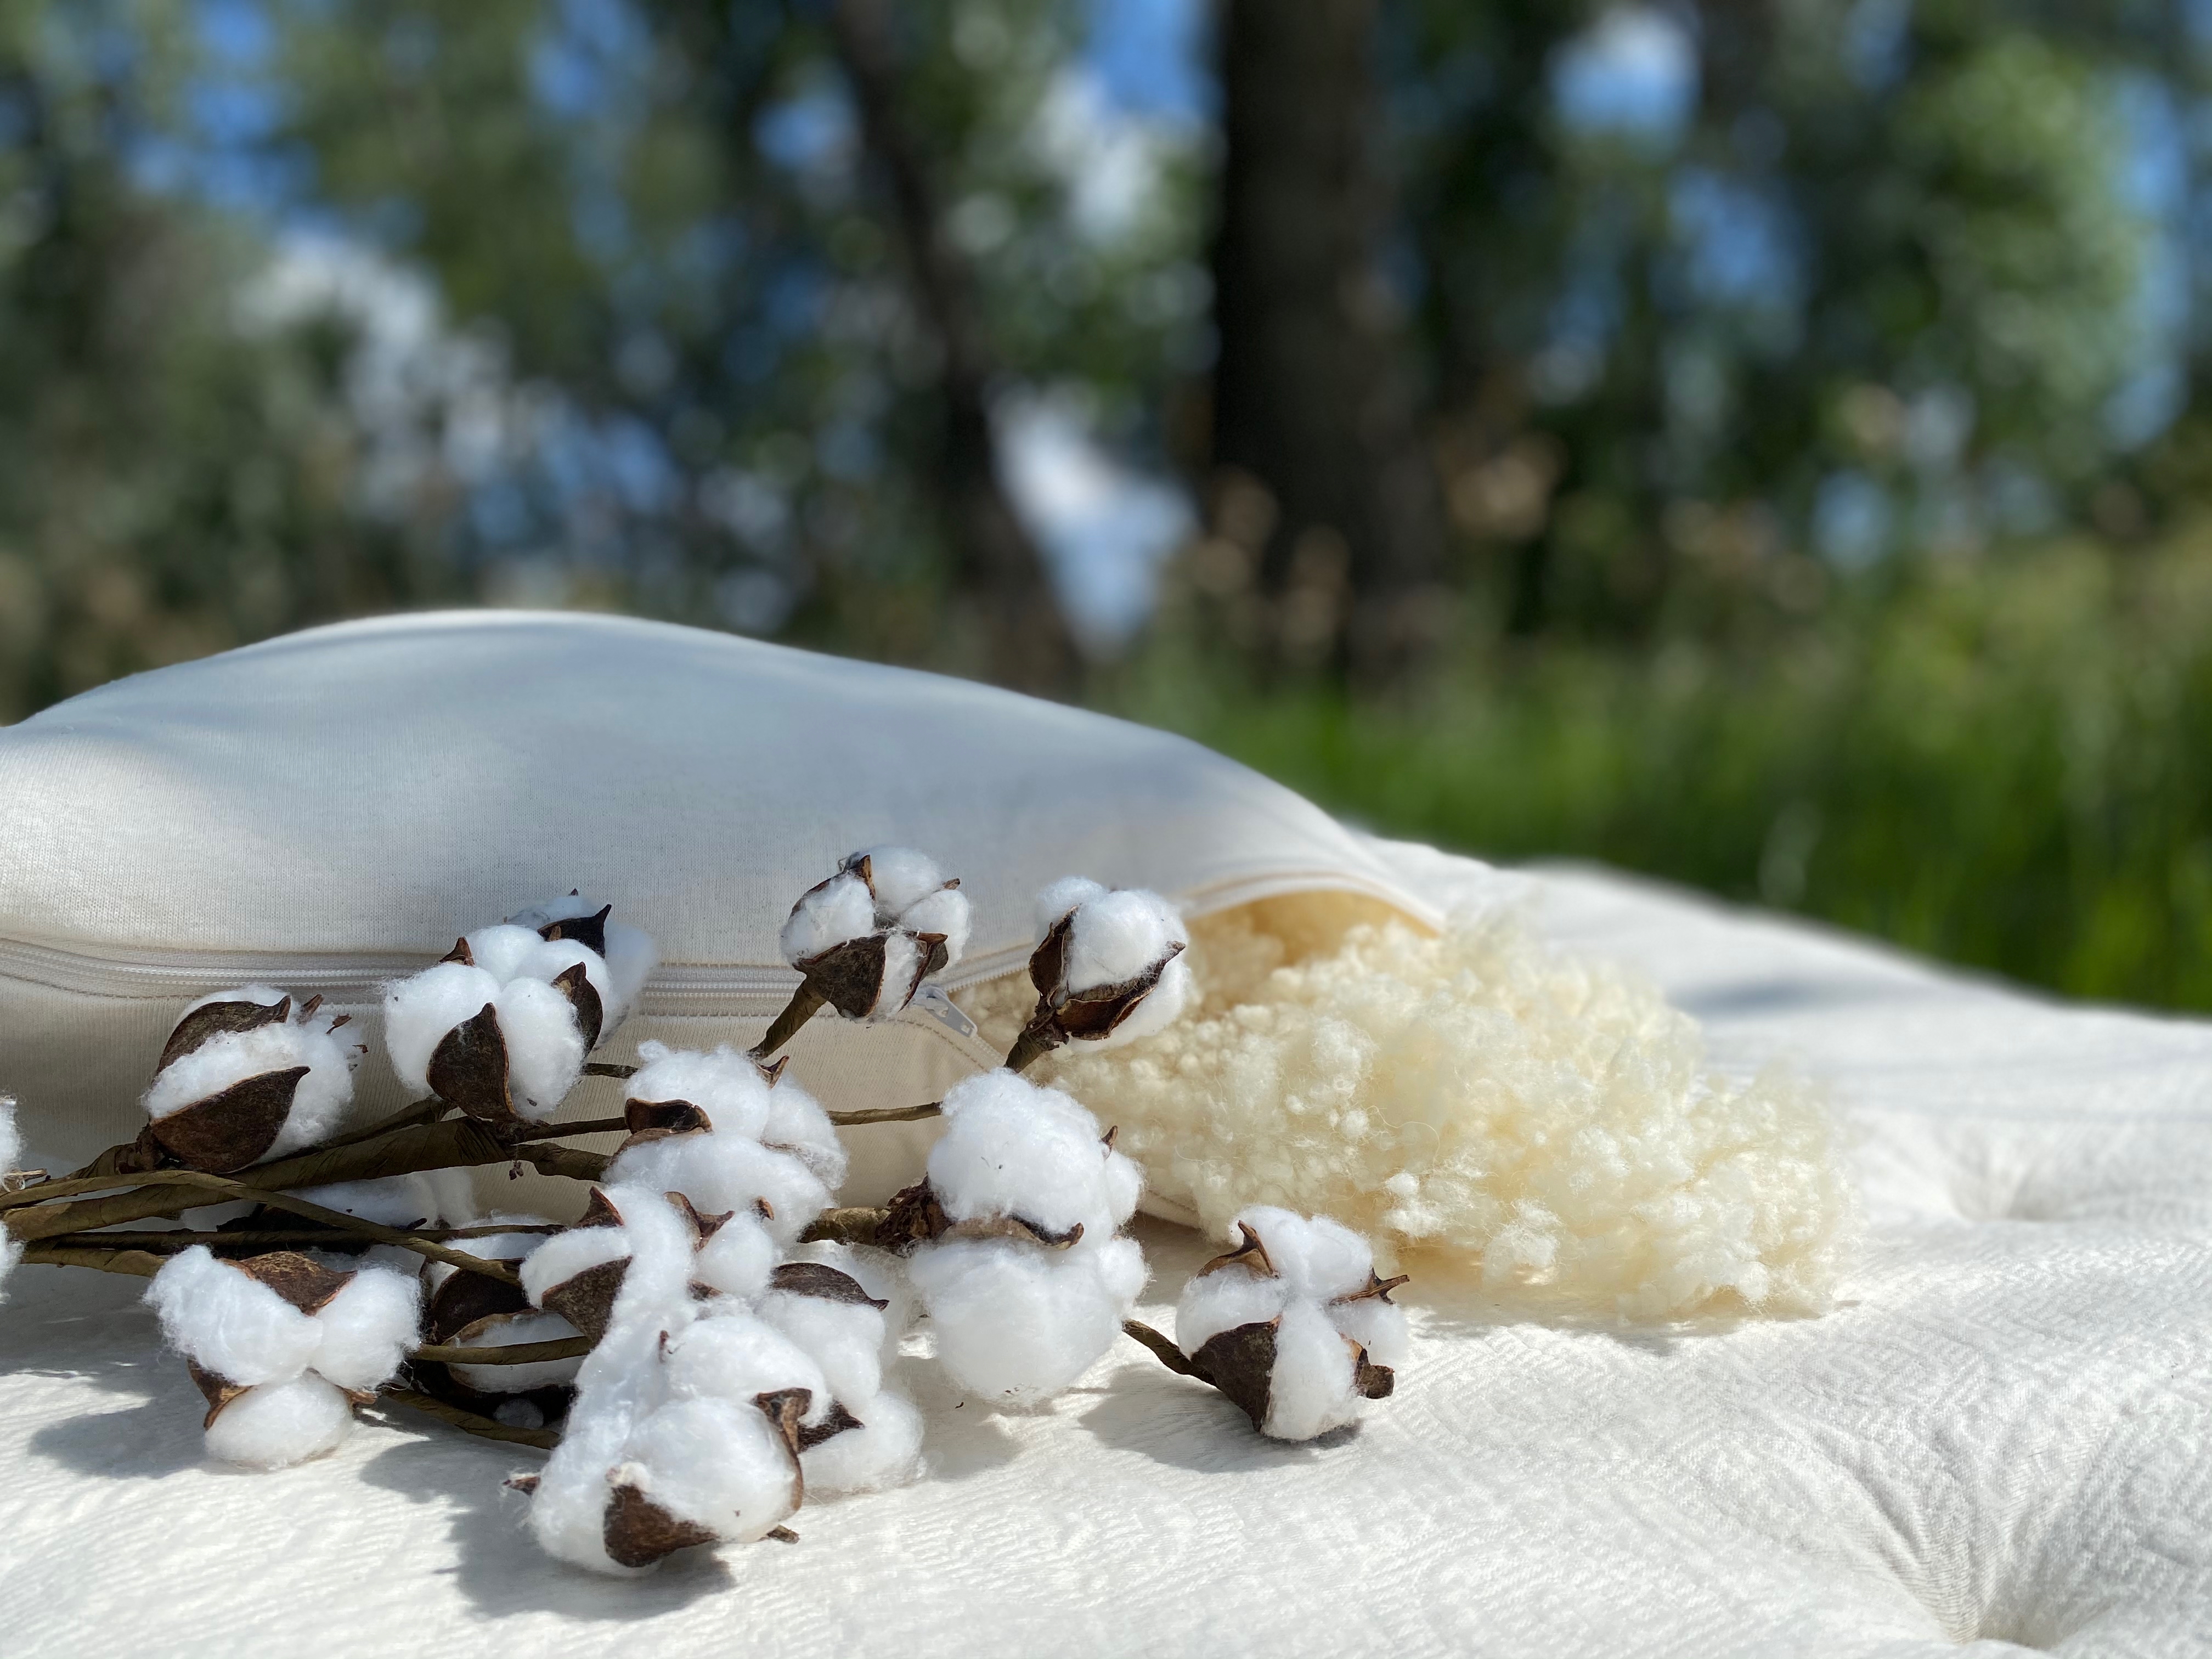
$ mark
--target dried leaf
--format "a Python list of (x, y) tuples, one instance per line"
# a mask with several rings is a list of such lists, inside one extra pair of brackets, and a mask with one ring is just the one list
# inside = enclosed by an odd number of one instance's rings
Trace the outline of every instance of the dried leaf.
[(541, 938), (550, 941), (564, 939), (579, 943), (603, 957), (606, 955), (606, 926), (612, 907), (610, 903), (593, 915), (563, 919), (548, 923), (538, 930)]
[(603, 1516), (603, 1546), (609, 1557), (623, 1566), (635, 1569), (650, 1566), (678, 1549), (716, 1542), (716, 1534), (698, 1523), (679, 1518), (653, 1504), (642, 1490), (630, 1484), (614, 1486)]
[(155, 1139), (187, 1167), (211, 1173), (228, 1174), (246, 1167), (267, 1153), (285, 1123), (299, 1084), (311, 1068), (302, 1066), (257, 1075), (154, 1121), (149, 1127)]
[(1263, 1429), (1267, 1414), (1280, 1316), (1268, 1321), (1249, 1324), (1217, 1334), (1189, 1358), (1196, 1371), (1245, 1412), (1255, 1429)]
[(221, 1035), (256, 1030), (285, 1022), (290, 1016), (292, 1003), (288, 996), (270, 1006), (246, 1000), (228, 1000), (207, 1004), (185, 1014), (174, 1027), (155, 1067), (157, 1073)]
[(562, 971), (550, 982), (571, 1002), (577, 1024), (587, 1052), (597, 1045), (604, 1026), (604, 1003), (596, 988), (590, 982), (585, 964), (578, 963)]
[(861, 1285), (851, 1276), (825, 1264), (806, 1261), (788, 1261), (775, 1267), (770, 1279), (772, 1289), (841, 1303), (871, 1305), (880, 1310), (888, 1309), (889, 1302), (871, 1297)]
[(507, 1050), (494, 1006), (488, 1002), (477, 1015), (451, 1029), (440, 1041), (428, 1066), (428, 1082), (433, 1092), (468, 1115), (486, 1122), (507, 1122), (514, 1120), (510, 1091)]
[(354, 1279), (355, 1273), (329, 1269), (298, 1251), (284, 1250), (272, 1252), (228, 1264), (273, 1291), (299, 1311), (311, 1316), (320, 1311)]
[(1258, 1234), (1249, 1224), (1239, 1222), (1238, 1226), (1243, 1241), (1237, 1249), (1212, 1258), (1198, 1269), (1194, 1278), (1238, 1266), (1243, 1267), (1260, 1277), (1279, 1277)]
[(949, 1224), (937, 1237), (957, 1239), (1010, 1238), (1061, 1250), (1071, 1247), (1083, 1237), (1084, 1225), (1078, 1222), (1066, 1234), (1052, 1234), (1036, 1224), (1014, 1215), (975, 1218)]

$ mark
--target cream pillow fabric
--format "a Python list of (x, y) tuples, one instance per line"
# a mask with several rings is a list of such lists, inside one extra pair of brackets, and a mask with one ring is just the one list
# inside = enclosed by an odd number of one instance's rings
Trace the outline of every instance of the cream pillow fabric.
[[(458, 934), (573, 887), (603, 896), (658, 940), (664, 963), (606, 1052), (619, 1059), (647, 1036), (693, 1046), (750, 1042), (796, 984), (775, 941), (793, 901), (853, 848), (893, 842), (920, 847), (965, 880), (976, 925), (952, 988), (1017, 971), (1030, 951), (1031, 896), (1068, 872), (1164, 892), (1197, 916), (1282, 895), (1337, 895), (1317, 925), (1340, 927), (1353, 913), (1400, 916), (1431, 931), (1442, 919), (1359, 839), (1292, 793), (1188, 741), (1106, 718), (939, 677), (821, 657), (707, 631), (603, 616), (468, 612), (399, 617), (322, 629), (106, 685), (0, 732), (0, 1082), (21, 1097), (30, 1144), (65, 1167), (137, 1132), (141, 1092), (173, 1019), (190, 998), (251, 981), (272, 982), (374, 1021), (378, 982), (442, 955)], [(916, 1103), (999, 1056), (955, 1010), (860, 1029), (818, 1018), (793, 1047), (806, 1084), (832, 1109)], [(934, 1127), (915, 1123), (854, 1132), (848, 1202), (876, 1200), (911, 1175)], [(362, 1078), (362, 1112), (404, 1103), (376, 1047)], [(613, 1084), (584, 1085), (565, 1115), (604, 1115), (619, 1097)]]

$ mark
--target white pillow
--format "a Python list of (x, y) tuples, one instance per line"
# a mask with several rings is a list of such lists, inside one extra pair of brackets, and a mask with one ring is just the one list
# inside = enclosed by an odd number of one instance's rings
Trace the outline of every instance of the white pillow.
[[(596, 615), (465, 612), (400, 617), (321, 629), (111, 684), (0, 732), (0, 1083), (21, 1097), (28, 1142), (65, 1168), (138, 1131), (137, 1101), (178, 1012), (204, 993), (257, 981), (325, 999), (373, 1027), (378, 981), (441, 957), (460, 933), (577, 887), (655, 937), (665, 963), (599, 1058), (627, 1059), (647, 1036), (694, 1047), (752, 1041), (796, 982), (775, 942), (793, 900), (854, 848), (892, 842), (921, 848), (960, 877), (975, 907), (973, 942), (951, 987), (1017, 970), (1030, 952), (1032, 895), (1065, 873), (1162, 891), (1195, 915), (1287, 892), (1354, 892), (1433, 927), (1440, 920), (1356, 837), (1292, 793), (1186, 740), (1094, 714), (935, 676), (814, 655), (708, 631)], [(957, 1017), (914, 1010), (878, 1029), (817, 1018), (793, 1046), (797, 1072), (831, 1109), (917, 1103), (999, 1058)], [(845, 1201), (873, 1201), (913, 1174), (933, 1124), (848, 1132), (855, 1161)], [(362, 1070), (359, 1115), (404, 1103), (378, 1048)], [(586, 1082), (562, 1115), (594, 1117), (619, 1110), (619, 1085)]]

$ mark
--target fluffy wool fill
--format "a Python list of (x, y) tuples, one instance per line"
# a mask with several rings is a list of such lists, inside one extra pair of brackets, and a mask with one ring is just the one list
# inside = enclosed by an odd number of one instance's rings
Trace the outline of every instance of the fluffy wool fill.
[[(1033, 1072), (1121, 1131), (1115, 1146), (1144, 1164), (1150, 1189), (1218, 1232), (1246, 1205), (1266, 1203), (1337, 1218), (1374, 1241), (1383, 1261), (1418, 1252), (1423, 1273), (1472, 1269), (1501, 1298), (1594, 1305), (1634, 1320), (1820, 1310), (1830, 1303), (1854, 1228), (1855, 1205), (1834, 1124), (1810, 1083), (1778, 1068), (1743, 1082), (1707, 1072), (1698, 1024), (1628, 972), (1547, 945), (1512, 909), (1458, 917), (1437, 938), (1396, 920), (1370, 918), (1340, 930), (1316, 926), (1328, 900), (1255, 904), (1191, 923), (1188, 955), (1200, 997), (1170, 1029), (1108, 1054), (1063, 1048)], [(1026, 982), (1008, 978), (962, 994), (988, 1036), (1009, 1042), (1029, 1007)]]

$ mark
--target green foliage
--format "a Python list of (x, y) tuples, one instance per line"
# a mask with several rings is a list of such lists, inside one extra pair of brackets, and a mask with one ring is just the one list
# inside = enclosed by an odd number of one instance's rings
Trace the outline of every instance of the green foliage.
[(1118, 706), (1215, 744), (1370, 827), (1510, 860), (1586, 857), (1864, 930), (1928, 953), (2087, 996), (2212, 1010), (2212, 530), (2200, 529), (2155, 550), (2118, 557), (2096, 545), (2071, 542), (1979, 563), (1924, 565), (1888, 592), (1866, 593), (1771, 646), (1734, 655), (1683, 642), (1645, 653), (1547, 651), (1520, 660), (1482, 641), (1452, 682), (1411, 706), (1358, 705), (1320, 688), (1264, 697), (1212, 682), (1202, 666), (1163, 647), (1117, 694)]

